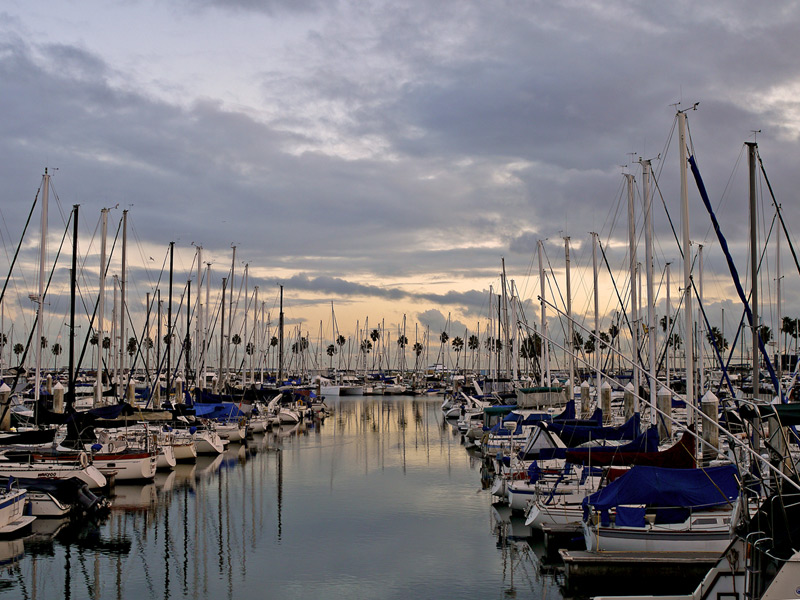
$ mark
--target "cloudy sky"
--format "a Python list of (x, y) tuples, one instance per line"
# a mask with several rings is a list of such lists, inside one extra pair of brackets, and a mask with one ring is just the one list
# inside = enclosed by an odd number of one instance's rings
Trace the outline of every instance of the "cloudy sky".
[[(329, 336), (333, 301), (340, 331), (352, 336), (357, 320), (396, 329), (406, 315), (409, 338), (417, 325), (439, 331), (451, 315), (451, 337), (487, 321), (489, 285), (498, 288), (501, 258), (525, 301), (537, 302), (536, 240), (544, 240), (556, 283), (563, 290), (563, 235), (571, 236), (576, 311), (590, 309), (591, 230), (599, 233), (615, 270), (625, 266), (627, 231), (623, 172), (640, 176), (637, 157), (652, 158), (661, 194), (653, 216), (657, 232), (656, 273), (673, 262), (673, 303), (678, 295), (679, 255), (665, 211), (680, 228), (676, 110), (700, 103), (689, 115), (691, 143), (744, 275), (747, 271), (747, 175), (742, 143), (757, 138), (765, 166), (790, 228), (797, 218), (800, 63), (800, 10), (797, 3), (574, 1), (557, 2), (240, 0), (6, 2), (0, 8), (0, 207), (5, 266), (11, 259), (45, 167), (49, 167), (57, 199), (51, 199), (51, 260), (72, 204), (80, 204), (87, 297), (98, 269), (99, 209), (108, 206), (111, 237), (125, 208), (129, 210), (130, 301), (135, 313), (159, 276), (170, 240), (176, 243), (176, 280), (192, 278), (194, 245), (203, 245), (215, 289), (230, 266), (232, 245), (237, 246), (236, 288), (244, 263), (274, 319), (279, 283), (285, 284), (288, 317), (316, 337), (321, 323)], [(741, 316), (718, 247), (692, 183), (692, 240), (704, 245), (708, 310), (718, 322), (725, 306), (728, 331)], [(6, 314), (20, 330), (31, 323), (29, 293), (35, 290), (36, 218), (10, 291)], [(67, 260), (52, 290), (50, 337), (62, 335)], [(800, 314), (796, 268), (784, 249), (786, 313)], [(609, 277), (603, 276), (602, 312), (618, 309)], [(760, 215), (763, 244), (774, 214), (765, 190)], [(774, 302), (774, 256), (763, 274), (764, 296)]]

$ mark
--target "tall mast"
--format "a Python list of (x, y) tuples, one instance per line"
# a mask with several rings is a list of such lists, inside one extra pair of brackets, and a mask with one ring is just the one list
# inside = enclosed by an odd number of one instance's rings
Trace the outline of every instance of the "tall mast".
[(753, 398), (757, 399), (760, 388), (759, 355), (759, 330), (758, 279), (758, 246), (756, 202), (757, 198), (756, 179), (756, 154), (757, 144), (753, 142), (746, 142), (748, 149), (749, 186), (750, 244), (751, 263), (752, 333), (752, 349), (753, 359), (752, 366)]
[(284, 328), (283, 296), (283, 285), (280, 285), (280, 302), (279, 325), (279, 349), (278, 380), (277, 384), (279, 387), (282, 383), (283, 377), (283, 362)]
[(40, 397), (42, 356), (45, 349), (42, 346), (44, 312), (43, 308), (44, 304), (44, 284), (45, 278), (46, 244), (48, 217), (49, 182), (50, 177), (45, 167), (42, 198), (40, 253), (39, 266), (38, 293), (35, 300), (37, 304), (37, 328), (36, 345), (37, 351), (36, 355), (35, 378), (35, 399), (38, 407), (38, 402)]
[(669, 351), (671, 339), (672, 319), (671, 315), (670, 276), (670, 267), (671, 263), (667, 262), (665, 266), (666, 288), (666, 305), (665, 330), (667, 338), (665, 348), (665, 360), (666, 382), (667, 387), (671, 388), (671, 375), (670, 368)]
[(568, 399), (573, 401), (574, 397), (575, 374), (574, 353), (574, 325), (572, 315), (571, 283), (570, 268), (570, 252), (569, 236), (564, 236), (565, 248), (565, 261), (566, 269), (565, 273), (566, 281), (566, 294), (568, 329), (569, 340), (565, 345), (567, 349), (569, 365)]
[(551, 379), (549, 359), (549, 350), (546, 314), (546, 310), (545, 293), (546, 289), (544, 268), (543, 263), (543, 241), (537, 240), (540, 283), (541, 311), (542, 352), (543, 361), (544, 363), (542, 373), (545, 377), (544, 385), (549, 386)]
[(630, 276), (630, 309), (632, 332), (633, 365), (632, 382), (635, 390), (634, 401), (634, 412), (640, 412), (639, 401), (639, 371), (640, 365), (638, 360), (639, 340), (638, 332), (639, 328), (637, 289), (637, 259), (636, 250), (634, 185), (635, 179), (632, 174), (626, 174), (628, 194), (628, 222), (629, 244)]
[(225, 327), (225, 298), (227, 279), (228, 278), (222, 277), (222, 284), (221, 313), (220, 320), (220, 346), (219, 365), (217, 383), (218, 381), (218, 393), (222, 393), (221, 390), (224, 389), (223, 370), (223, 362), (225, 354), (225, 335), (224, 331)]
[(118, 373), (117, 377), (118, 381), (117, 396), (124, 395), (125, 389), (123, 385), (124, 373), (124, 357), (127, 345), (125, 322), (126, 312), (126, 277), (127, 259), (126, 255), (127, 249), (127, 220), (128, 210), (123, 210), (123, 217), (121, 259), (121, 266), (119, 280), (120, 301), (119, 304), (119, 324)]
[(107, 231), (108, 208), (101, 209), (101, 245), (100, 268), (99, 285), (97, 333), (98, 339), (97, 348), (98, 352), (96, 366), (96, 374), (95, 405), (98, 406), (102, 403), (103, 391), (102, 380), (103, 366), (102, 355), (104, 310), (105, 298), (106, 239)]
[(233, 329), (233, 304), (234, 290), (235, 272), (236, 246), (232, 246), (232, 256), (231, 271), (229, 283), (230, 291), (229, 305), (228, 322), (227, 326), (228, 332), (228, 342), (225, 347), (225, 378), (226, 382), (230, 375), (230, 340)]
[(150, 328), (150, 315), (151, 309), (150, 292), (146, 292), (146, 312), (145, 337), (143, 341), (145, 345), (145, 381), (149, 384), (151, 380), (150, 375), (150, 346), (152, 340)]
[(704, 297), (703, 292), (703, 245), (698, 243), (698, 285), (697, 289), (698, 295), (698, 316), (697, 320), (698, 332), (697, 347), (698, 351), (697, 355), (698, 369), (698, 394), (702, 397), (705, 388), (704, 365), (704, 337), (702, 332), (704, 320), (702, 314)]
[(253, 359), (259, 356), (260, 344), (260, 338), (258, 330), (259, 323), (258, 318), (259, 307), (258, 300), (258, 296), (259, 286), (254, 286), (254, 299), (253, 306), (254, 310), (253, 315), (253, 343), (252, 350), (250, 354), (250, 369), (252, 378), (254, 384), (256, 381)]
[(73, 228), (72, 251), (72, 262), (70, 274), (70, 323), (69, 327), (70, 333), (69, 346), (68, 350), (69, 354), (69, 377), (68, 382), (67, 405), (68, 408), (74, 404), (76, 382), (75, 363), (75, 321), (76, 299), (77, 263), (78, 224), (79, 208), (77, 204), (73, 206)]
[[(596, 398), (600, 398), (601, 379), (600, 360), (599, 319), (599, 297), (597, 248), (598, 246), (598, 234), (592, 231), (592, 253), (593, 275), (594, 323), (594, 343), (595, 351), (594, 356), (596, 379)], [(610, 415), (604, 415), (604, 419), (610, 417)]]
[[(782, 354), (783, 350), (781, 343), (782, 317), (781, 278), (782, 280), (781, 265), (781, 227), (778, 227), (776, 233), (776, 275), (777, 315), (778, 331), (776, 337), (777, 341), (778, 371), (778, 380), (782, 381), (783, 365), (783, 358)], [(783, 397), (782, 391), (778, 391), (779, 397)], [(780, 211), (780, 204), (777, 209)]]
[(197, 254), (197, 271), (196, 312), (195, 335), (195, 366), (194, 381), (196, 387), (201, 387), (201, 378), (202, 356), (204, 351), (203, 328), (204, 321), (203, 316), (202, 287), (202, 246), (197, 246), (196, 250)]
[[(693, 310), (691, 272), (691, 255), (689, 221), (687, 166), (686, 117), (684, 111), (678, 111), (680, 164), (681, 203), (682, 209), (681, 217), (684, 276), (684, 293), (685, 341), (684, 345), (686, 376), (686, 401), (693, 407), (696, 403), (694, 392), (694, 351), (692, 342), (693, 328)], [(687, 414), (687, 420), (689, 424), (694, 424), (695, 420), (694, 410), (690, 409)]]
[[(244, 269), (244, 293), (245, 299), (244, 310), (243, 329), (245, 349), (245, 354), (247, 357), (247, 347), (249, 343), (248, 332), (249, 303), (248, 274), (248, 270), (249, 264), (246, 263)], [(246, 387), (248, 381), (247, 376), (247, 369), (245, 369), (245, 373), (243, 377), (243, 383)]]
[(501, 279), (502, 291), (501, 297), (502, 303), (502, 326), (504, 334), (503, 339), (506, 377), (510, 379), (512, 370), (511, 365), (510, 332), (508, 312), (508, 292), (504, 258), (501, 259), (502, 267), (502, 275)]
[(650, 160), (641, 160), (643, 175), (642, 181), (645, 207), (645, 238), (646, 250), (647, 316), (648, 322), (649, 366), (650, 413), (652, 426), (657, 424), (657, 414), (655, 409), (657, 392), (656, 367), (656, 335), (657, 329), (655, 309), (653, 261), (653, 237), (652, 204), (650, 189), (651, 165)]
[(203, 373), (202, 386), (205, 390), (206, 382), (205, 374), (209, 363), (209, 352), (211, 337), (211, 333), (209, 330), (210, 314), (210, 295), (211, 263), (209, 262), (206, 266), (206, 289), (205, 302), (206, 308), (204, 316), (206, 317), (203, 326), (203, 346), (202, 367)]
[(171, 363), (171, 348), (173, 340), (172, 317), (173, 278), (174, 254), (174, 242), (170, 242), (170, 258), (169, 279), (168, 300), (167, 317), (166, 350), (166, 382), (167, 386), (166, 390), (167, 400), (169, 402), (171, 391), (172, 372)]

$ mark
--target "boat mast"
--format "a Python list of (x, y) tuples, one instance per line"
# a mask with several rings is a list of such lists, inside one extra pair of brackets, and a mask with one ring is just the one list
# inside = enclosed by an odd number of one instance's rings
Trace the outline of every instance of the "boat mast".
[(45, 349), (42, 347), (43, 331), (43, 325), (44, 285), (45, 271), (44, 267), (46, 259), (46, 242), (48, 218), (48, 210), (49, 188), (50, 177), (45, 167), (42, 200), (41, 227), (39, 270), (38, 289), (38, 293), (35, 299), (37, 306), (37, 328), (36, 345), (37, 351), (36, 355), (35, 378), (35, 397), (37, 412), (38, 416), (38, 403), (40, 396), (42, 355)]
[(127, 260), (126, 256), (127, 246), (127, 220), (128, 210), (123, 210), (123, 223), (121, 257), (121, 267), (119, 279), (120, 302), (119, 307), (119, 346), (118, 350), (117, 391), (117, 396), (124, 396), (125, 392), (125, 387), (123, 386), (124, 372), (124, 357), (127, 347), (126, 330), (125, 326), (126, 306), (126, 274)]
[(629, 244), (630, 278), (630, 306), (633, 362), (632, 381), (635, 392), (634, 399), (634, 413), (640, 413), (639, 398), (640, 382), (639, 373), (640, 364), (638, 359), (639, 353), (639, 341), (638, 330), (639, 326), (637, 288), (637, 265), (635, 223), (635, 201), (634, 197), (635, 185), (635, 177), (631, 174), (625, 174), (628, 192), (628, 222)]
[(254, 310), (253, 317), (253, 342), (251, 347), (250, 360), (250, 368), (253, 384), (255, 384), (256, 380), (253, 359), (259, 356), (260, 344), (260, 337), (258, 333), (259, 322), (258, 319), (259, 306), (258, 301), (258, 296), (259, 286), (254, 286), (254, 297), (253, 306)]
[(224, 389), (223, 370), (225, 351), (225, 335), (224, 331), (225, 327), (225, 297), (227, 281), (227, 278), (223, 277), (222, 280), (221, 315), (220, 322), (220, 350), (218, 376), (218, 386), (217, 393), (222, 393), (221, 389)]
[(205, 320), (203, 324), (202, 369), (202, 389), (206, 389), (206, 373), (208, 368), (211, 333), (209, 330), (210, 316), (210, 290), (211, 268), (211, 264), (209, 261), (206, 265), (206, 279), (205, 302), (206, 309), (204, 313)]
[(197, 246), (196, 250), (197, 270), (197, 286), (195, 336), (195, 343), (196, 347), (195, 356), (195, 368), (194, 379), (195, 387), (201, 387), (200, 379), (203, 355), (204, 351), (204, 339), (202, 338), (203, 330), (203, 314), (202, 291), (202, 246)]
[[(776, 336), (777, 341), (778, 371), (778, 381), (782, 381), (783, 367), (783, 361), (781, 340), (782, 318), (781, 277), (781, 258), (780, 254), (781, 248), (781, 227), (777, 227), (776, 236), (776, 269), (777, 321), (779, 329)], [(782, 391), (778, 390), (778, 396), (783, 397)], [(778, 211), (780, 211), (780, 205), (778, 205)]]
[(73, 206), (73, 228), (72, 251), (72, 262), (70, 274), (70, 336), (68, 352), (69, 352), (69, 373), (67, 399), (67, 408), (70, 409), (74, 402), (75, 396), (76, 381), (74, 348), (75, 344), (75, 320), (76, 298), (77, 266), (77, 250), (79, 206), (77, 204)]
[(103, 335), (103, 329), (105, 294), (106, 239), (107, 231), (108, 208), (101, 209), (101, 248), (100, 265), (98, 311), (97, 342), (96, 380), (95, 393), (95, 406), (99, 406), (102, 402), (103, 392), (103, 369), (102, 353)]
[(568, 400), (574, 400), (574, 379), (575, 375), (574, 352), (574, 342), (575, 338), (572, 314), (571, 284), (570, 267), (570, 240), (569, 236), (564, 236), (565, 248), (565, 262), (566, 270), (565, 274), (566, 280), (566, 305), (569, 341), (566, 345), (569, 363)]
[(170, 242), (170, 260), (169, 277), (168, 300), (167, 317), (166, 350), (166, 401), (170, 402), (172, 375), (171, 360), (171, 348), (173, 339), (172, 320), (173, 275), (174, 257), (174, 242)]
[[(245, 299), (243, 325), (243, 339), (245, 346), (245, 353), (247, 356), (247, 347), (249, 343), (248, 338), (249, 295), (248, 269), (249, 265), (246, 262), (244, 269), (244, 293)], [(246, 386), (248, 381), (246, 369), (243, 378), (243, 386)], [(247, 361), (243, 360), (243, 364)], [(237, 309), (238, 307), (238, 301), (237, 303)], [(238, 365), (236, 367), (238, 371)]]
[(229, 308), (227, 329), (228, 331), (228, 342), (225, 346), (225, 384), (227, 381), (230, 376), (230, 341), (233, 323), (233, 314), (234, 310), (233, 301), (234, 291), (236, 250), (236, 246), (232, 246), (232, 258), (230, 280), (229, 279), (230, 287)]
[[(597, 248), (598, 244), (598, 234), (595, 232), (591, 232), (592, 238), (592, 251), (594, 303), (594, 334), (595, 354), (594, 358), (596, 377), (596, 397), (600, 399), (600, 391), (602, 382), (600, 366), (600, 357), (599, 320), (599, 297)], [(604, 419), (610, 418), (610, 415), (604, 415)]]
[(702, 311), (704, 298), (703, 291), (703, 245), (698, 243), (698, 285), (697, 289), (698, 295), (698, 312), (697, 325), (698, 329), (697, 346), (698, 351), (697, 355), (698, 367), (698, 395), (702, 398), (705, 388), (704, 363), (704, 337), (702, 333), (702, 326), (704, 322)]
[(757, 197), (756, 182), (756, 158), (757, 142), (746, 142), (748, 149), (749, 186), (750, 245), (751, 271), (752, 346), (753, 350), (752, 370), (753, 400), (757, 400), (760, 389), (760, 374), (759, 369), (760, 365), (759, 354), (759, 331), (758, 282), (757, 278), (758, 268), (758, 250), (757, 219), (756, 201)]
[(681, 202), (682, 210), (681, 216), (684, 275), (684, 295), (685, 341), (684, 346), (686, 377), (686, 400), (692, 408), (687, 411), (687, 420), (690, 425), (695, 423), (694, 407), (696, 403), (694, 395), (694, 348), (691, 340), (693, 329), (693, 318), (691, 268), (691, 256), (689, 222), (688, 188), (687, 171), (686, 116), (685, 111), (678, 111), (679, 137)]
[(549, 359), (549, 351), (548, 336), (546, 316), (546, 310), (545, 293), (546, 289), (545, 280), (545, 274), (543, 264), (543, 241), (537, 240), (539, 269), (540, 283), (541, 319), (542, 345), (542, 354), (544, 363), (542, 373), (545, 377), (544, 385), (549, 386), (551, 381), (551, 377)]
[[(666, 290), (666, 302), (665, 331), (666, 335), (665, 360), (666, 384), (668, 388), (671, 388), (671, 376), (669, 354), (669, 350), (671, 345), (672, 331), (671, 301), (670, 288), (671, 263), (667, 262), (665, 266)], [(675, 350), (673, 345), (673, 356)]]
[(656, 338), (657, 328), (655, 312), (653, 259), (653, 238), (652, 201), (650, 191), (651, 164), (650, 160), (640, 160), (643, 171), (642, 182), (643, 186), (645, 218), (646, 270), (647, 316), (648, 322), (649, 366), (650, 413), (652, 426), (657, 424), (656, 402), (657, 392), (656, 367)]
[(280, 285), (280, 302), (279, 325), (279, 346), (278, 369), (278, 381), (276, 382), (279, 387), (282, 383), (283, 375), (284, 327), (283, 296), (283, 285)]

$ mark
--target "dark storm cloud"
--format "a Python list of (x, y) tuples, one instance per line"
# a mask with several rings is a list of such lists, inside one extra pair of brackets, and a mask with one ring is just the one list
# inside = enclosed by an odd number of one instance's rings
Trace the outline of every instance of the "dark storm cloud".
[(340, 278), (325, 276), (310, 277), (307, 273), (301, 273), (280, 282), (288, 289), (295, 291), (301, 290), (338, 297), (364, 296), (370, 298), (379, 298), (391, 300), (422, 300), (445, 305), (459, 307), (464, 314), (479, 314), (481, 309), (485, 309), (488, 302), (488, 291), (476, 291), (460, 292), (452, 291), (442, 294), (418, 292), (411, 292), (398, 288), (375, 286), (356, 283)]
[[(800, 218), (800, 207), (788, 195), (800, 185), (796, 162), (800, 107), (795, 99), (798, 9), (791, 2), (764, 7), (749, 3), (665, 4), (524, 2), (501, 7), (483, 2), (330, 3), (241, 0), (206, 0), (186, 18), (198, 25), (217, 9), (249, 19), (264, 19), (264, 36), (281, 31), (287, 15), (301, 31), (277, 56), (262, 57), (242, 72), (256, 79), (266, 117), (228, 102), (198, 93), (167, 101), (137, 79), (116, 59), (75, 42), (36, 43), (11, 15), (0, 43), (0, 140), (3, 212), (10, 233), (18, 231), (43, 166), (60, 168), (53, 180), (63, 205), (82, 203), (82, 226), (90, 237), (102, 206), (131, 208), (132, 238), (144, 247), (203, 244), (216, 261), (235, 243), (241, 256), (266, 269), (302, 273), (285, 279), (288, 288), (347, 299), (358, 297), (443, 303), (470, 316), (486, 310), (484, 291), (420, 293), (417, 288), (355, 280), (496, 278), (503, 254), (518, 278), (525, 277), (539, 239), (571, 235), (576, 245), (588, 243), (590, 230), (621, 245), (608, 251), (613, 265), (624, 264), (625, 216), (622, 164), (638, 175), (637, 156), (653, 158), (661, 193), (675, 225), (679, 226), (677, 146), (672, 128), (676, 101), (684, 108), (700, 100), (700, 111), (690, 113), (691, 143), (726, 232), (739, 256), (747, 224), (741, 146), (757, 128), (766, 166), (790, 224)], [(654, 222), (660, 242), (656, 262), (679, 257), (659, 197)], [(692, 190), (692, 240), (714, 246), (706, 216)], [(137, 282), (151, 281), (145, 273), (136, 273)]]

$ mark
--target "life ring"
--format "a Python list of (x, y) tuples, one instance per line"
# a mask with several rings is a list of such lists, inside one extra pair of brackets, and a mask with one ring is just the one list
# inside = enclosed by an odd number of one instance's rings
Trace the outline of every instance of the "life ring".
[(78, 457), (81, 468), (84, 469), (88, 467), (89, 465), (89, 459), (88, 455), (85, 451), (81, 451), (83, 452), (80, 452)]

